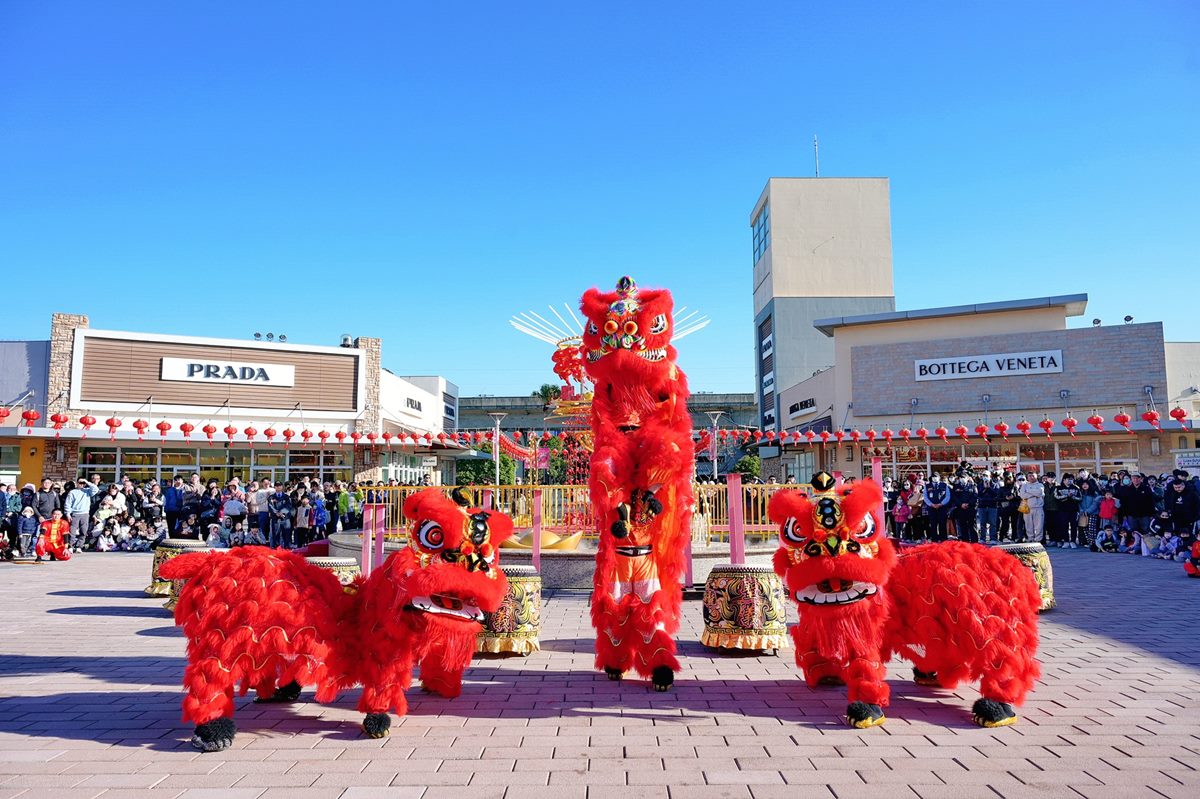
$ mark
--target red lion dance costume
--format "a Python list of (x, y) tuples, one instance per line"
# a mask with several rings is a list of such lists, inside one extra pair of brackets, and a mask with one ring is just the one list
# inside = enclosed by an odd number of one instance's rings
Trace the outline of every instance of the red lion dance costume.
[(502, 514), (471, 507), (457, 490), (453, 501), (434, 488), (408, 496), (402, 510), (411, 523), (409, 546), (393, 554), (368, 577), (343, 587), (335, 575), (290, 552), (257, 547), (179, 556), (165, 563), (159, 572), (168, 579), (186, 579), (174, 616), (188, 638), (188, 663), (184, 677), (183, 718), (197, 724), (191, 743), (203, 751), (218, 751), (231, 745), (236, 729), (233, 720), (235, 686), (244, 694), (252, 687), (261, 701), (296, 701), (303, 685), (315, 685), (317, 701), (331, 701), (343, 687), (364, 686), (357, 708), (366, 714), (362, 729), (372, 737), (383, 737), (390, 727), (389, 709), (403, 716), (414, 667), (419, 666), (422, 687), (449, 699), (460, 694), (462, 673), (471, 660), (483, 613), (498, 609), (508, 585), (498, 566), (498, 545), (512, 534), (512, 519)]
[(819, 472), (812, 481), (816, 493), (811, 499), (795, 490), (780, 490), (769, 503), (770, 520), (781, 526), (781, 544), (773, 563), (799, 607), (799, 623), (791, 629), (799, 665), (810, 688), (822, 684), (847, 684), (850, 703), (846, 715), (853, 726), (863, 728), (882, 724), (890, 690), (885, 680), (886, 664), (896, 652), (913, 663), (916, 682), (953, 688), (964, 680), (980, 680), (982, 697), (973, 704), (973, 719), (984, 728), (1012, 724), (1018, 719), (1012, 705), (1020, 705), (1041, 672), (1035, 660), (1040, 593), (1031, 571), (1009, 553), (972, 544), (949, 542), (917, 546), (898, 554), (883, 533), (882, 494), (877, 484), (866, 482), (835, 490), (832, 476)]
[(676, 351), (670, 344), (673, 326), (671, 294), (665, 290), (639, 290), (630, 277), (621, 278), (614, 293), (590, 289), (583, 296), (580, 307), (587, 320), (582, 343), (586, 370), (594, 383), (591, 417), (594, 445), (589, 478), (590, 497), (600, 534), (592, 600), (592, 622), (597, 631), (596, 665), (615, 681), (631, 668), (650, 678), (657, 691), (668, 690), (679, 667), (673, 635), (679, 626), (684, 544), (689, 527), (693, 462), (692, 423), (686, 407), (688, 392), (685, 375), (676, 367)]

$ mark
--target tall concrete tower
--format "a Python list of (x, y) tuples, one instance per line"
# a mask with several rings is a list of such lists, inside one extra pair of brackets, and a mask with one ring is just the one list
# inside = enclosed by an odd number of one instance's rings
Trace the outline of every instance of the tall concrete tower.
[(833, 340), (812, 327), (816, 319), (895, 311), (890, 223), (889, 183), (887, 178), (769, 178), (750, 216), (752, 230), (756, 391), (761, 428), (778, 430), (780, 391), (833, 364)]

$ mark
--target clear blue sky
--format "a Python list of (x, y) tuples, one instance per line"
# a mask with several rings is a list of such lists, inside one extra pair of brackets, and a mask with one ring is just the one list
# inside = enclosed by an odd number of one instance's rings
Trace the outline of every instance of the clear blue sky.
[(547, 348), (506, 326), (512, 312), (575, 299), (589, 284), (611, 285), (621, 273), (675, 290), (677, 302), (706, 310), (715, 322), (680, 346), (694, 390), (752, 390), (750, 209), (769, 175), (812, 175), (811, 135), (822, 141), (823, 176), (890, 176), (897, 304), (910, 308), (1088, 291), (1089, 318), (1163, 320), (1170, 339), (1200, 339), (1195, 312), (1200, 240), (1200, 9), (1195, 2), (959, 3), (724, 3), (62, 2), (0, 1), (0, 264), (7, 278), (1, 337), (47, 338), (51, 310), (88, 313), (95, 328), (249, 338), (254, 331), (285, 332), (294, 342), (335, 343), (342, 332), (384, 337), (384, 365), (401, 374), (443, 373), (469, 393), (525, 393), (552, 378)]

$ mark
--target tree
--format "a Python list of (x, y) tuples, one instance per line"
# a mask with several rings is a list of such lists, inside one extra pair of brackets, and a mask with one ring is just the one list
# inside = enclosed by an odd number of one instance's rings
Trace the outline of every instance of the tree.
[(741, 458), (730, 471), (736, 472), (756, 478), (760, 476), (761, 470), (761, 461), (759, 456), (755, 454), (748, 454)]
[(542, 398), (543, 405), (549, 405), (550, 402), (561, 397), (561, 388), (553, 384), (543, 384), (540, 388), (531, 393), (531, 396)]
[[(457, 464), (456, 482), (460, 485), (492, 485), (495, 480), (495, 463), (490, 457), (486, 459), (460, 459)], [(515, 462), (508, 454), (502, 452), (500, 458), (500, 485), (511, 485), (515, 484), (516, 469)], [(491, 444), (486, 444), (477, 445), (477, 449), (490, 455), (491, 451)]]

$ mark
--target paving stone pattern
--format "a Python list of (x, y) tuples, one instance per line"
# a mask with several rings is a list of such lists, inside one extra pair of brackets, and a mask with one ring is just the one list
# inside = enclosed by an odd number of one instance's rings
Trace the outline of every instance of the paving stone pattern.
[(968, 687), (954, 693), (912, 685), (908, 667), (896, 662), (889, 673), (894, 698), (885, 727), (861, 732), (843, 726), (844, 690), (805, 688), (790, 657), (716, 655), (699, 646), (700, 603), (685, 603), (684, 668), (674, 693), (656, 695), (639, 679), (615, 685), (593, 672), (586, 598), (574, 593), (546, 598), (542, 652), (528, 658), (491, 656), (472, 665), (461, 698), (449, 701), (410, 691), (410, 711), (382, 741), (360, 738), (354, 692), (332, 705), (254, 706), (248, 697), (238, 702), (239, 739), (231, 751), (198, 755), (188, 744), (191, 728), (178, 720), (185, 644), (158, 600), (142, 597), (150, 560), (142, 555), (84, 554), (62, 564), (0, 566), (0, 799), (47, 797), (285, 799), (529, 799), (849, 797), (1086, 797), (1194, 797), (1200, 794), (1200, 637), (1195, 634), (1200, 582), (1186, 579), (1179, 565), (1114, 555), (1054, 551), (1059, 609), (1042, 617), (1043, 677), (1016, 727), (988, 731), (971, 725), (968, 709), (976, 694)]

